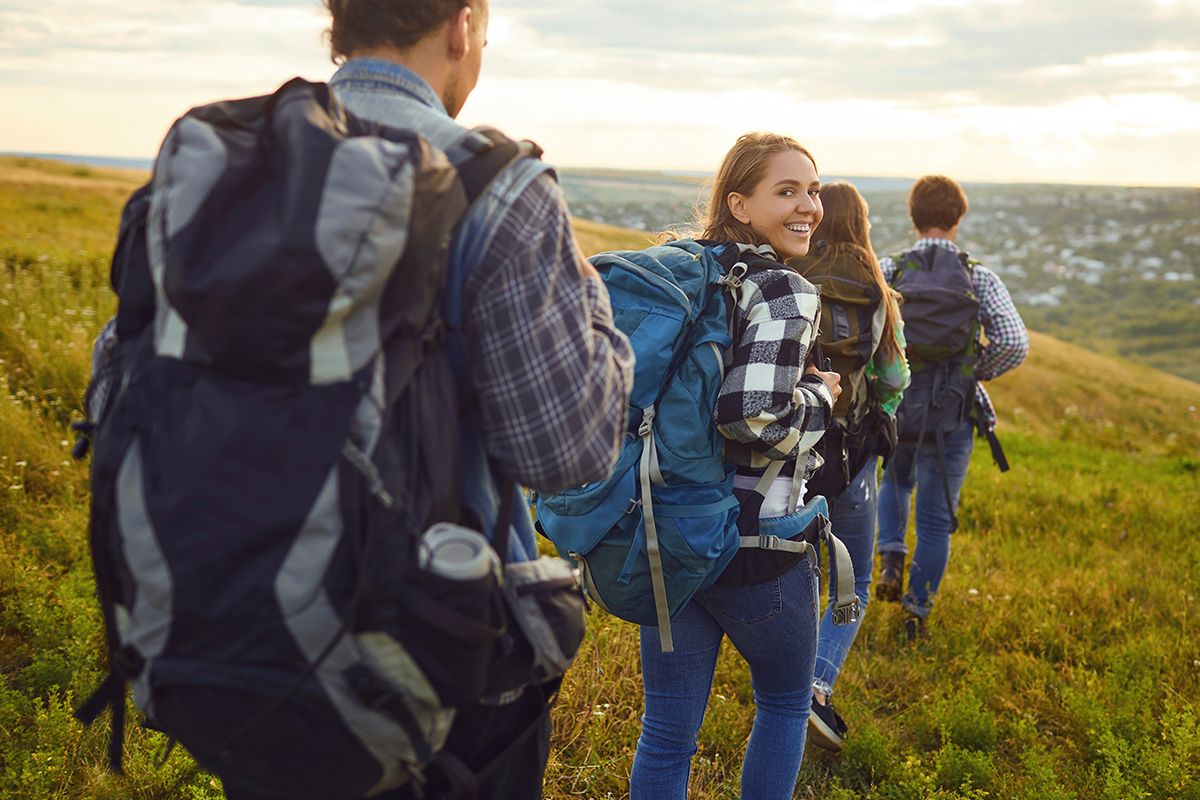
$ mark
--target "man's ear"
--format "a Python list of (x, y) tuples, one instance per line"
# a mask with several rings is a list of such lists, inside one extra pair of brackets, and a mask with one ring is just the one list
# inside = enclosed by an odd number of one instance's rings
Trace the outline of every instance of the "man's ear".
[(746, 207), (746, 198), (741, 194), (737, 192), (730, 192), (727, 196), (726, 201), (728, 208), (735, 219), (742, 224), (750, 224), (750, 217)]
[(460, 9), (448, 22), (448, 43), (450, 54), (456, 59), (460, 59), (466, 56), (470, 48), (470, 32), (473, 21), (473, 12), (471, 7), (469, 3)]

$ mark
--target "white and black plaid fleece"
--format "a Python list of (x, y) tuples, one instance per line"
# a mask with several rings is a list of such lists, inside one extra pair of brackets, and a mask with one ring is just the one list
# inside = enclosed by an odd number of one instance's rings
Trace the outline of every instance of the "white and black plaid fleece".
[(598, 276), (582, 277), (581, 260), (559, 185), (549, 175), (541, 174), (513, 201), (464, 286), (465, 346), (473, 388), (480, 404), (485, 450), (506, 475), (545, 494), (605, 477), (616, 461), (625, 425), (635, 357), (627, 339), (614, 325), (607, 291)]
[(719, 431), (727, 438), (726, 461), (744, 470), (762, 470), (770, 461), (791, 460), (810, 451), (831, 423), (833, 399), (828, 387), (816, 376), (803, 376), (809, 352), (818, 333), (819, 291), (799, 274), (775, 260), (770, 248), (727, 248), (721, 259), (727, 268), (740, 259), (750, 268), (738, 291), (736, 305), (732, 310), (733, 348), (731, 362), (720, 391), (714, 416)]

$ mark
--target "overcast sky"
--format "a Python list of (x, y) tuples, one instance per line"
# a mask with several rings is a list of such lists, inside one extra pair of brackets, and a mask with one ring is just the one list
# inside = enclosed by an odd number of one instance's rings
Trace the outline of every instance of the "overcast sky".
[[(494, 0), (483, 78), (460, 118), (468, 124), (489, 123), (542, 144), (550, 161), (559, 165), (710, 171), (739, 133), (760, 128), (794, 135), (812, 149), (823, 173), (847, 175), (912, 176), (936, 170), (968, 180), (1200, 185), (1200, 0), (687, 0)], [(266, 93), (294, 74), (321, 81), (332, 73), (322, 33), (327, 24), (319, 0), (0, 0), (0, 150), (150, 157), (172, 120), (194, 105), (227, 97)]]

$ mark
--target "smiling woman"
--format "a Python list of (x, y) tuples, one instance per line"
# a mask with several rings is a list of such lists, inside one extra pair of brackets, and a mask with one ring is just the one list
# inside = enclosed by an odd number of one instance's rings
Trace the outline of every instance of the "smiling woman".
[(743, 543), (774, 537), (779, 549), (740, 548), (711, 587), (700, 590), (671, 620), (675, 650), (662, 652), (656, 627), (640, 628), (645, 711), (630, 781), (631, 800), (681, 800), (687, 796), (688, 779), (722, 641), (727, 635), (749, 667), (757, 710), (743, 765), (740, 796), (766, 800), (791, 799), (803, 753), (815, 663), (817, 588), (813, 564), (806, 552), (814, 543), (795, 505), (811, 468), (810, 451), (828, 427), (839, 388), (839, 376), (805, 367), (816, 337), (817, 290), (779, 259), (807, 254), (811, 233), (822, 217), (816, 164), (807, 150), (792, 138), (768, 133), (749, 133), (739, 138), (720, 164), (702, 226), (702, 243), (713, 246), (733, 291), (730, 315), (731, 347), (713, 418), (725, 439), (725, 462), (733, 468), (733, 488), (740, 507), (737, 525)]

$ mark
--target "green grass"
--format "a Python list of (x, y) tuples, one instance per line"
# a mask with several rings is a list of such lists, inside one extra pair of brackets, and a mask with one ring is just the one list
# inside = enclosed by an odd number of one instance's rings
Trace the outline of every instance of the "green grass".
[[(847, 749), (839, 758), (809, 749), (797, 789), (797, 798), (1155, 798), (1200, 800), (1200, 531), (1195, 509), (1200, 495), (1200, 386), (1035, 334), (1030, 362), (994, 386), (1013, 472), (1001, 476), (978, 448), (963, 497), (959, 532), (927, 642), (906, 644), (897, 606), (873, 603), (839, 685), (839, 709), (853, 728)], [(70, 429), (86, 379), (91, 338), (114, 306), (106, 287), (107, 265), (121, 200), (139, 180), (139, 175), (0, 158), (0, 798), (218, 798), (220, 788), (177, 748), (160, 768), (161, 737), (130, 723), (124, 778), (104, 772), (107, 721), (85, 730), (70, 717), (73, 706), (95, 686), (101, 675), (101, 630), (86, 549), (87, 468), (69, 459)], [(554, 745), (545, 787), (548, 799), (624, 797), (642, 709), (635, 628), (594, 611), (587, 640), (556, 707)], [(749, 677), (739, 657), (728, 646), (722, 653), (693, 771), (692, 798), (736, 798), (741, 758), (754, 714)], [(644, 245), (644, 234), (580, 222), (578, 235), (584, 251)]]

